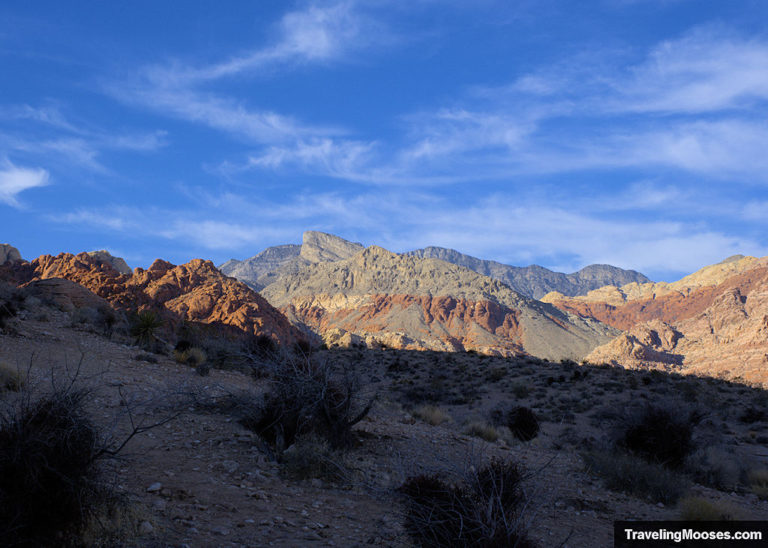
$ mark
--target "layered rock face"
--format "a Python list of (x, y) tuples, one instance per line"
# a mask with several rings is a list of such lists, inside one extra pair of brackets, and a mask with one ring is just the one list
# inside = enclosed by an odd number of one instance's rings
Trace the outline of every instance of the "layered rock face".
[[(738, 378), (768, 385), (768, 258), (759, 259), (739, 256), (705, 268), (674, 283), (640, 287), (605, 288), (584, 297), (568, 298), (548, 296), (556, 307), (595, 318), (628, 331), (609, 343), (595, 349), (586, 359), (593, 362), (604, 362), (636, 368), (657, 368), (733, 379)], [(609, 303), (599, 301), (607, 296), (612, 299)]]
[(0, 265), (4, 265), (8, 263), (21, 262), (22, 258), (18, 250), (14, 247), (8, 244), (0, 244)]
[(608, 285), (622, 285), (630, 283), (647, 283), (651, 281), (641, 273), (631, 270), (625, 270), (609, 265), (590, 265), (574, 273), (568, 274), (552, 271), (540, 266), (516, 267), (493, 261), (483, 260), (449, 249), (438, 247), (428, 247), (405, 253), (408, 255), (423, 258), (433, 258), (463, 266), (481, 274), (500, 280), (519, 293), (532, 298), (539, 299), (548, 293), (555, 291), (567, 296), (584, 294), (591, 290)]
[(219, 268), (223, 273), (236, 278), (258, 291), (277, 280), (280, 276), (294, 274), (301, 268), (314, 263), (335, 261), (348, 258), (363, 250), (362, 244), (350, 242), (336, 236), (316, 231), (304, 232), (301, 245), (290, 244), (271, 247), (252, 257), (243, 261), (231, 260), (223, 264)]
[(158, 259), (146, 270), (138, 268), (130, 275), (120, 273), (108, 262), (86, 253), (74, 255), (64, 253), (57, 256), (43, 255), (29, 264), (31, 278), (38, 280), (61, 278), (79, 284), (107, 301), (118, 310), (138, 310), (151, 309), (166, 313), (167, 318), (228, 326), (252, 335), (267, 335), (282, 343), (290, 344), (302, 338), (302, 334), (291, 325), (285, 317), (258, 294), (243, 284), (220, 273), (210, 261), (196, 259), (179, 266)]
[(399, 255), (373, 245), (349, 259), (308, 265), (289, 275), (282, 276), (261, 293), (291, 319), (319, 333), (331, 344), (342, 339), (409, 349), (472, 350), (490, 354), (511, 355), (525, 353), (553, 359), (584, 357), (592, 348), (617, 335), (618, 331), (593, 320), (586, 320), (518, 294), (503, 283), (465, 268), (439, 260)]

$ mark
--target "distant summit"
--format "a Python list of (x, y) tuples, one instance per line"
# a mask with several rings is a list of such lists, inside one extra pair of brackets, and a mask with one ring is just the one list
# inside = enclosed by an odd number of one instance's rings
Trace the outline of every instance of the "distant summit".
[(233, 259), (219, 266), (220, 271), (225, 274), (236, 278), (256, 290), (260, 290), (272, 283), (281, 276), (294, 273), (301, 267), (316, 263), (337, 261), (351, 257), (365, 248), (362, 244), (350, 242), (337, 236), (317, 231), (305, 231), (303, 236), (301, 245), (289, 244), (270, 247), (250, 258), (242, 261)]

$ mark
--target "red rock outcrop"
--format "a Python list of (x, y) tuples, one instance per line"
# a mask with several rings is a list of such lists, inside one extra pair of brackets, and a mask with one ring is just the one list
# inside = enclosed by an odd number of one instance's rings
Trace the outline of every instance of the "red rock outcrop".
[(158, 259), (146, 270), (137, 267), (131, 275), (121, 274), (110, 264), (86, 253), (75, 255), (63, 253), (55, 257), (44, 255), (32, 261), (24, 272), (33, 280), (61, 278), (80, 284), (108, 302), (117, 309), (135, 311), (151, 309), (164, 313), (166, 318), (229, 326), (251, 335), (267, 335), (282, 343), (291, 344), (304, 337), (287, 319), (263, 298), (244, 284), (219, 272), (211, 262), (197, 259), (180, 266)]
[(602, 321), (618, 327), (629, 327), (629, 332), (594, 350), (586, 359), (595, 362), (607, 362), (628, 367), (675, 368), (682, 372), (729, 378), (738, 378), (768, 386), (768, 268), (762, 263), (756, 263), (746, 271), (733, 274), (716, 284), (696, 288), (687, 293), (675, 292), (656, 297), (631, 300), (620, 306), (608, 305), (601, 307), (593, 303), (554, 302), (555, 306), (585, 314), (595, 313)]

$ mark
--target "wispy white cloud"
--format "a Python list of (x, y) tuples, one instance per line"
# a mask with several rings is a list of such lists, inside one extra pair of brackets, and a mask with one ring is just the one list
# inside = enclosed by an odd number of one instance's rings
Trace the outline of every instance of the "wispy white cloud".
[(145, 132), (141, 133), (97, 128), (83, 122), (76, 122), (69, 119), (56, 106), (43, 106), (37, 107), (25, 104), (0, 108), (0, 120), (5, 121), (23, 120), (26, 124), (16, 127), (11, 126), (0, 132), (0, 149), (12, 153), (20, 153), (26, 158), (36, 161), (44, 159), (48, 164), (55, 163), (76, 166), (102, 175), (111, 173), (110, 169), (101, 162), (100, 157), (105, 150), (148, 152), (154, 152), (167, 145), (167, 132), (161, 131)]
[(203, 89), (204, 84), (229, 77), (268, 74), (270, 69), (309, 63), (325, 63), (345, 58), (350, 53), (393, 41), (392, 35), (374, 19), (364, 14), (363, 3), (352, 0), (341, 0), (329, 3), (312, 2), (301, 10), (290, 12), (283, 16), (276, 28), (274, 40), (267, 45), (216, 64), (197, 66), (176, 61), (172, 63), (147, 67), (136, 77), (128, 81), (111, 82), (104, 87), (108, 93), (124, 101), (157, 111), (162, 114), (205, 125), (262, 144), (272, 144), (311, 138), (325, 138), (346, 133), (344, 129), (304, 123), (291, 116), (275, 112), (268, 108), (249, 105), (244, 101)]
[(4, 160), (0, 165), (0, 202), (13, 207), (21, 207), (17, 197), (21, 192), (33, 188), (45, 186), (49, 184), (49, 174), (45, 169), (39, 168), (29, 168), (16, 166), (8, 160)]
[(657, 46), (643, 63), (631, 69), (628, 78), (615, 84), (619, 95), (612, 106), (617, 109), (641, 112), (692, 113), (749, 107), (757, 101), (768, 101), (768, 42), (756, 39), (748, 39), (728, 33), (722, 29), (710, 28), (699, 29), (679, 39), (666, 41)]

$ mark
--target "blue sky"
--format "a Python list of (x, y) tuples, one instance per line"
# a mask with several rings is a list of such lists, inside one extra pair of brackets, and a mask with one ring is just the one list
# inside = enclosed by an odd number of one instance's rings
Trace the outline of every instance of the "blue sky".
[(146, 266), (158, 256), (179, 264), (197, 256), (220, 262), (251, 256), (270, 245), (299, 242), (304, 229), (320, 230), (399, 252), (433, 244), (516, 265), (538, 264), (568, 272), (595, 262), (637, 269), (658, 280), (670, 280), (736, 253), (768, 256), (768, 2), (671, 0), (518, 1), (386, 0), (215, 2), (9, 2), (0, 3), (0, 238), (18, 247), (24, 257), (105, 248), (125, 258), (131, 266)]

